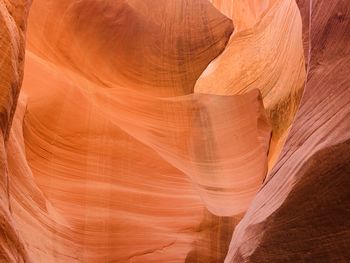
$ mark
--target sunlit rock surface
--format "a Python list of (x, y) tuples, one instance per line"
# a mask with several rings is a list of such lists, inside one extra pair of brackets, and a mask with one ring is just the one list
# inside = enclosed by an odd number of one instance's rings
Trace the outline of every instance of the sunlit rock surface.
[(307, 48), (308, 70), (305, 92), (301, 101), (301, 105), (277, 164), (272, 170), (267, 180), (255, 198), (243, 219), (235, 230), (225, 262), (348, 262), (350, 257), (349, 249), (350, 231), (349, 233), (350, 185), (350, 85), (350, 44), (349, 25), (350, 5), (345, 1), (313, 1), (307, 4), (300, 3), (302, 15), (307, 17), (311, 14), (308, 30), (304, 30)]
[[(0, 0), (1, 19), (0, 140), (0, 262), (202, 262), (347, 262), (349, 237), (349, 127), (349, 4), (342, 1), (247, 0), (163, 0), (98, 1), (36, 0), (31, 5), (27, 30), (26, 23), (30, 2)], [(24, 36), (27, 32), (26, 52), (24, 56)], [(23, 86), (19, 97), (25, 59)]]
[(302, 40), (302, 26), (300, 14), (295, 1), (287, 0), (276, 1), (268, 0), (249, 0), (245, 1), (229, 0), (212, 0), (213, 4), (225, 14), (232, 18), (235, 29), (223, 53), (208, 66), (197, 81), (195, 88), (196, 92), (227, 95), (241, 94), (253, 89), (257, 89), (261, 91), (267, 113), (271, 121), (273, 132), (269, 155), (269, 168), (271, 169), (279, 154), (299, 104), (303, 89), (305, 78), (305, 67)]

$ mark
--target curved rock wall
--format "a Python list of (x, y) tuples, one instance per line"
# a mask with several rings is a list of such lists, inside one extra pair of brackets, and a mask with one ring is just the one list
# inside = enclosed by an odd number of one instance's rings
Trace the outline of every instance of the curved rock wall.
[(0, 3), (0, 63), (1, 67), (0, 76), (0, 262), (27, 262), (28, 256), (24, 244), (24, 242), (18, 234), (11, 214), (11, 204), (9, 200), (9, 183), (10, 179), (7, 156), (8, 139), (19, 93), (23, 77), (24, 47), (26, 23), (26, 19), (29, 9), (30, 1), (22, 1), (2, 0)]
[(306, 261), (325, 262), (347, 262), (350, 257), (348, 252), (350, 235), (349, 230), (349, 183), (350, 143), (350, 103), (349, 73), (350, 51), (349, 25), (350, 5), (343, 1), (310, 1), (309, 5), (301, 4), (302, 15), (311, 14), (309, 28), (303, 34), (309, 34), (308, 47), (308, 70), (306, 86), (299, 110), (277, 164), (271, 172), (268, 179), (253, 201), (245, 216), (235, 230), (225, 262), (302, 262)]
[[(56, 31), (44, 36), (39, 34), (46, 25), (46, 19), (41, 26), (29, 29), (29, 44), (22, 96), (27, 99), (23, 128), (26, 158), (33, 175), (32, 187), (38, 187), (44, 197), (42, 232), (47, 232), (46, 247), (34, 240), (28, 244), (30, 252), (45, 259), (47, 251), (58, 251), (50, 254), (50, 259), (63, 262), (70, 256), (79, 261), (92, 262), (107, 260), (150, 262), (192, 261), (207, 258), (214, 261), (222, 260), (226, 252), (228, 238), (223, 239), (219, 231), (231, 231), (237, 220), (219, 217), (237, 215), (244, 211), (261, 184), (266, 172), (270, 128), (263, 109), (261, 97), (257, 90), (240, 96), (221, 96), (194, 94), (162, 98), (163, 87), (157, 87), (160, 91), (157, 96), (147, 90), (143, 90), (143, 84), (134, 82), (133, 86), (122, 78), (115, 79), (117, 75), (126, 73), (149, 78), (149, 73), (137, 73), (139, 66), (128, 69), (119, 64), (118, 56), (108, 49), (109, 35), (100, 37), (101, 31), (89, 25), (90, 43), (86, 38), (79, 47), (86, 52), (86, 57), (53, 38)], [(182, 25), (172, 41), (167, 40), (172, 31), (145, 36), (141, 26), (140, 33), (146, 40), (142, 53), (147, 59), (145, 63), (156, 63), (161, 69), (160, 75), (175, 80), (172, 84), (182, 87), (176, 80), (186, 81), (196, 71), (188, 70), (184, 76), (173, 70), (182, 59), (184, 44), (195, 50), (190, 53), (188, 63), (200, 58), (195, 52), (207, 58), (202, 62), (205, 67), (223, 49), (232, 28), (232, 23), (206, 2), (185, 2), (186, 10), (197, 9), (206, 11), (193, 21), (197, 27), (213, 28), (206, 31), (207, 38), (197, 29), (197, 37), (188, 38), (189, 25)], [(30, 25), (40, 23), (42, 8), (56, 5), (55, 0), (51, 3), (36, 1), (32, 7)], [(104, 65), (97, 65), (102, 71), (91, 70), (87, 64), (95, 61), (88, 56), (96, 56), (96, 46), (103, 45), (110, 54), (99, 53)], [(156, 40), (163, 43), (154, 62), (149, 50)], [(123, 39), (121, 44), (113, 46), (115, 52), (123, 53), (131, 39)], [(82, 2), (75, 5), (59, 5), (67, 16)], [(115, 25), (115, 35), (128, 33), (123, 23)], [(62, 24), (60, 39), (70, 36), (64, 26), (66, 21), (56, 20)], [(169, 17), (183, 15), (184, 9), (178, 9), (178, 2), (169, 9), (178, 12)], [(171, 19), (160, 23), (165, 30), (173, 26)], [(79, 34), (69, 42), (74, 46), (75, 41), (82, 41)], [(74, 67), (82, 58), (87, 60), (80, 68)], [(30, 240), (30, 233), (23, 227), (23, 234)], [(176, 48), (174, 53), (174, 41), (185, 43)], [(87, 2), (84, 10), (95, 11)], [(195, 21), (206, 18), (208, 22), (204, 24)], [(103, 27), (110, 26), (109, 20), (103, 21)], [(219, 146), (227, 142), (231, 143), (224, 149)], [(132, 67), (132, 57), (125, 67)], [(103, 71), (109, 69), (112, 63), (114, 72)], [(188, 66), (181, 61), (181, 70)], [(141, 19), (136, 17), (128, 15), (127, 19)], [(231, 208), (226, 203), (236, 203)], [(217, 246), (211, 244), (216, 238)], [(49, 208), (55, 216), (48, 214)], [(132, 7), (141, 3), (136, 1)], [(145, 69), (153, 68), (150, 64)], [(194, 82), (190, 86), (193, 91)]]
[(96, 0), (74, 1), (67, 0), (57, 1), (53, 0), (47, 1), (38, 0), (33, 3), (29, 20), (30, 26), (28, 30), (28, 48), (36, 54), (54, 63), (62, 65), (83, 75), (88, 79), (101, 84), (106, 88), (111, 88), (116, 85), (126, 87), (135, 91), (149, 94), (159, 97), (165, 97), (192, 93), (194, 84), (201, 73), (211, 60), (221, 53), (233, 29), (231, 21), (223, 16), (208, 2), (204, 0), (158, 1), (143, 0), (121, 1), (102, 1)]
[(266, 110), (272, 125), (273, 131), (269, 154), (269, 168), (272, 168), (281, 150), (298, 107), (305, 80), (305, 67), (302, 40), (302, 22), (298, 8), (294, 0), (270, 1), (217, 1), (212, 3), (225, 13), (229, 13), (232, 18), (235, 29), (224, 52), (209, 65), (196, 82), (195, 92), (226, 95), (243, 94), (250, 90), (257, 89), (261, 91)]
[[(30, 1), (0, 0), (0, 62), (0, 262), (202, 262), (347, 262), (349, 258), (349, 180), (350, 146), (349, 41), (349, 5), (346, 1), (238, 0), (124, 0), (120, 1), (76, 0), (35, 0), (31, 7), (26, 52), (24, 56), (24, 37)], [(20, 96), (24, 58), (26, 59), (23, 84)]]

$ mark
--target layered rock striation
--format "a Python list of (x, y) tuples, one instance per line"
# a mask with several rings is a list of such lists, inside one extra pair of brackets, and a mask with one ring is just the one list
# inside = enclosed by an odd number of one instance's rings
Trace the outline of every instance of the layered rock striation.
[(350, 136), (350, 96), (349, 79), (350, 45), (349, 25), (350, 5), (343, 1), (309, 1), (307, 5), (299, 2), (302, 15), (309, 18), (308, 28), (304, 28), (305, 49), (308, 62), (305, 90), (299, 110), (277, 164), (271, 171), (268, 179), (258, 193), (244, 217), (234, 232), (226, 262), (303, 262), (307, 261), (324, 262), (347, 262), (350, 257), (348, 252), (350, 235), (349, 228), (349, 202)]
[[(26, 25), (30, 1), (0, 0), (1, 61), (0, 98), (0, 262), (254, 262), (347, 262), (349, 237), (348, 224), (349, 196), (348, 192), (350, 111), (349, 77), (349, 5), (345, 1), (205, 0), (154, 1), (150, 0), (107, 1), (89, 0), (35, 0), (31, 6), (27, 30)], [(23, 84), (21, 89), (24, 59), (25, 63)]]
[(23, 76), (25, 38), (26, 22), (29, 9), (30, 1), (18, 1), (6, 0), (0, 2), (0, 63), (1, 67), (0, 76), (0, 262), (26, 262), (28, 256), (24, 241), (18, 233), (13, 220), (10, 198), (10, 178), (7, 155), (8, 143), (12, 120), (15, 111)]

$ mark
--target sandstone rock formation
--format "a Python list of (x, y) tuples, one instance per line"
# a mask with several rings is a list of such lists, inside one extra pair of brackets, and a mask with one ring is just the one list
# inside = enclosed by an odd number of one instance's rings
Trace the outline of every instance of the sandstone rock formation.
[[(350, 238), (349, 227), (349, 140), (350, 134), (349, 41), (349, 5), (344, 1), (246, 0), (163, 0), (106, 0), (35, 0), (31, 5), (27, 31), (26, 24), (30, 1), (0, 0), (1, 19), (0, 146), (0, 262), (295, 262), (347, 262)], [(23, 74), (24, 44), (25, 31), (27, 36), (23, 85), (18, 99)]]
[(227, 95), (241, 94), (253, 89), (257, 89), (261, 91), (267, 113), (270, 118), (273, 129), (273, 135), (270, 147), (269, 158), (269, 167), (272, 167), (280, 151), (299, 104), (305, 79), (305, 68), (302, 41), (302, 28), (300, 14), (295, 1), (286, 0), (276, 1), (265, 0), (261, 1), (252, 0), (244, 1), (228, 0), (221, 1), (213, 0), (212, 2), (224, 13), (232, 18), (235, 29), (222, 55), (210, 64), (198, 80), (195, 87), (196, 92)]
[(16, 104), (23, 76), (24, 42), (24, 38), (26, 26), (26, 18), (28, 13), (30, 1), (17, 1), (8, 0), (4, 1), (0, 1), (0, 63), (1, 67), (0, 76), (0, 262), (25, 262), (27, 258), (27, 252), (23, 241), (16, 231), (11, 212), (11, 204), (9, 198), (9, 177), (7, 157), (7, 145), (12, 119), (16, 108)]
[(308, 37), (306, 54), (308, 61), (307, 80), (300, 108), (285, 145), (277, 163), (270, 173), (269, 178), (258, 193), (244, 217), (234, 232), (226, 262), (348, 262), (350, 258), (349, 247), (350, 233), (349, 228), (350, 190), (350, 180), (348, 176), (350, 172), (350, 67), (350, 40), (349, 25), (350, 5), (345, 1), (310, 1), (309, 4), (300, 3), (302, 16), (310, 16), (309, 30), (304, 30), (304, 40)]

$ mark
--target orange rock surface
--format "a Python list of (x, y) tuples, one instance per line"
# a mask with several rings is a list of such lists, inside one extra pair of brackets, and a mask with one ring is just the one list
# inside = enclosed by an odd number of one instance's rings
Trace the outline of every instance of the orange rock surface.
[(272, 168), (281, 149), (298, 107), (305, 80), (305, 67), (302, 40), (302, 27), (300, 14), (295, 1), (287, 0), (276, 1), (272, 0), (250, 0), (246, 1), (228, 0), (212, 0), (213, 4), (225, 14), (232, 18), (235, 30), (222, 54), (211, 63), (202, 74), (195, 85), (195, 92), (226, 95), (241, 94), (254, 89), (260, 89), (266, 111), (272, 124), (273, 132), (269, 155), (269, 167)]
[(350, 169), (350, 67), (350, 48), (349, 27), (350, 5), (344, 1), (309, 1), (299, 3), (302, 15), (308, 18), (309, 23), (304, 23), (304, 33), (306, 56), (308, 60), (307, 79), (301, 105), (277, 163), (270, 173), (268, 179), (258, 193), (244, 217), (235, 230), (225, 262), (348, 262), (350, 257), (349, 248), (350, 233), (349, 229), (350, 185), (349, 173)]
[(4, 1), (0, 1), (0, 65), (1, 65), (0, 72), (0, 262), (25, 262), (27, 255), (27, 251), (24, 245), (24, 242), (16, 230), (11, 209), (10, 194), (10, 179), (7, 155), (7, 143), (13, 116), (16, 109), (16, 104), (23, 76), (24, 54), (24, 37), (26, 26), (26, 19), (29, 8), (29, 1), (17, 1), (8, 0)]
[(1, 63), (0, 96), (0, 262), (141, 262), (298, 262), (327, 259), (331, 262), (346, 262), (349, 236), (347, 214), (350, 199), (348, 193), (350, 109), (349, 79), (349, 5), (343, 1), (309, 3), (292, 0), (175, 0), (154, 1), (150, 0), (107, 1), (91, 0), (33, 0), (26, 29), (30, 1), (0, 0)]

